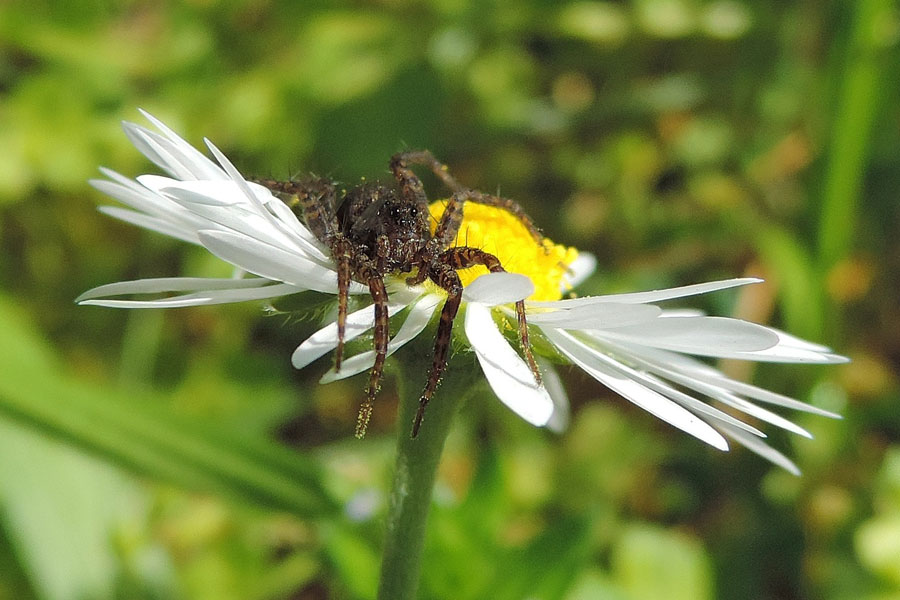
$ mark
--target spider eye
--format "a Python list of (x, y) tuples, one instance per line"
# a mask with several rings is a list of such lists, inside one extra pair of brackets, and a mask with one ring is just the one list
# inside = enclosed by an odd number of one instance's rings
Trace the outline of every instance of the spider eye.
[(389, 215), (392, 220), (396, 221), (400, 221), (403, 216), (403, 212), (402, 207), (396, 204), (392, 204), (389, 209)]

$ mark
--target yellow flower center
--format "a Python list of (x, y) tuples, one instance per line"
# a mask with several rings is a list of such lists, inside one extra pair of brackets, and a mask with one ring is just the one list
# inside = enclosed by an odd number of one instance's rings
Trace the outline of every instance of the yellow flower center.
[[(545, 237), (539, 245), (533, 238), (525, 225), (514, 215), (502, 208), (467, 202), (464, 211), (464, 217), (453, 246), (466, 246), (480, 249), (497, 257), (506, 271), (528, 276), (535, 285), (535, 293), (527, 299), (535, 301), (553, 301), (561, 298), (569, 265), (574, 261), (578, 254), (576, 249), (555, 244)], [(478, 277), (488, 272), (484, 266), (477, 266), (457, 271), (462, 282), (466, 286)], [(432, 233), (444, 210), (446, 201), (436, 201), (429, 206), (432, 219)]]

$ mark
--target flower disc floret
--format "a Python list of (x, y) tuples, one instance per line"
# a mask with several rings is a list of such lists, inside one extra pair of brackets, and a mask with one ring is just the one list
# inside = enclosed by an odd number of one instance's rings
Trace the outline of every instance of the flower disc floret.
[[(545, 237), (541, 245), (537, 244), (521, 219), (501, 208), (473, 203), (467, 203), (464, 215), (454, 246), (466, 246), (478, 248), (497, 257), (507, 271), (528, 276), (534, 284), (535, 291), (527, 300), (534, 301), (551, 301), (560, 299), (564, 289), (571, 287), (566, 284), (568, 268), (579, 255), (577, 249), (557, 244)], [(458, 271), (462, 284), (467, 286), (480, 276), (489, 272), (482, 265)], [(446, 202), (438, 201), (430, 205), (433, 229), (443, 213)]]

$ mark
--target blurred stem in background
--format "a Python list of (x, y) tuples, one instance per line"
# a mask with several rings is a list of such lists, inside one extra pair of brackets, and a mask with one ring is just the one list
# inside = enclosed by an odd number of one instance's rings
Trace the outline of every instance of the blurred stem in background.
[(854, 8), (853, 23), (838, 69), (842, 75), (837, 85), (837, 100), (828, 152), (818, 234), (819, 257), (822, 268), (830, 269), (851, 252), (857, 225), (858, 206), (861, 198), (865, 168), (871, 149), (870, 142), (880, 104), (888, 60), (888, 51), (892, 46), (897, 33), (889, 28), (893, 22), (888, 13), (896, 8), (892, 0), (860, 0), (847, 6)]

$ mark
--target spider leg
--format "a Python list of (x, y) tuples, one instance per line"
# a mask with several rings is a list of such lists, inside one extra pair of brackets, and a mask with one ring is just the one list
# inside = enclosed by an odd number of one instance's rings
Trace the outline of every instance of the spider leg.
[(533, 222), (518, 203), (510, 199), (484, 194), (480, 191), (468, 189), (454, 193), (448, 201), (433, 237), (440, 239), (444, 248), (456, 246), (456, 239), (463, 217), (464, 204), (468, 201), (503, 209), (512, 214), (524, 225), (532, 237), (539, 246), (544, 247), (543, 237)]
[(250, 180), (267, 188), (292, 208), (299, 206), (302, 212), (303, 220), (317, 239), (327, 241), (338, 232), (339, 228), (335, 214), (336, 192), (334, 183), (324, 178), (313, 178), (303, 181), (281, 181), (269, 179), (254, 179)]
[(416, 437), (423, 420), (426, 407), (436, 389), (447, 363), (447, 358), (451, 339), (452, 327), (461, 302), (463, 287), (458, 275), (451, 265), (439, 263), (434, 267), (439, 271), (432, 274), (432, 278), (437, 284), (448, 292), (448, 297), (444, 304), (441, 313), (436, 336), (432, 363), (425, 389), (420, 397), (418, 409), (413, 423), (412, 438)]
[(342, 234), (338, 233), (332, 238), (331, 251), (336, 263), (338, 295), (338, 305), (337, 326), (338, 342), (335, 353), (335, 370), (339, 372), (342, 364), (347, 315), (348, 311), (349, 288), (351, 280), (351, 270), (352, 248), (351, 244)]
[[(477, 265), (484, 265), (491, 272), (506, 272), (499, 260), (493, 255), (476, 248), (468, 247), (454, 247), (445, 251), (439, 259), (450, 265), (455, 269), (462, 269)], [(518, 300), (516, 304), (517, 321), (520, 344), (530, 369), (538, 385), (542, 385), (542, 377), (531, 349), (525, 311), (524, 300)]]
[(419, 236), (428, 239), (430, 235), (430, 214), (428, 208), (428, 202), (422, 182), (409, 167), (404, 154), (395, 154), (390, 161), (390, 168), (399, 184), (400, 191), (403, 197), (417, 206), (417, 219), (416, 228)]
[(320, 240), (328, 244), (336, 264), (338, 296), (338, 305), (337, 326), (338, 342), (335, 353), (335, 370), (340, 371), (342, 363), (348, 306), (349, 288), (352, 276), (351, 263), (353, 256), (352, 244), (341, 231), (335, 211), (336, 195), (334, 182), (323, 178), (313, 178), (305, 181), (280, 181), (268, 179), (258, 179), (253, 181), (269, 189), (292, 207), (299, 206), (302, 211), (302, 217), (312, 233)]
[(388, 297), (381, 274), (375, 268), (373, 264), (369, 263), (358, 269), (357, 275), (363, 280), (367, 282), (374, 302), (375, 323), (374, 334), (374, 341), (375, 361), (370, 371), (368, 384), (366, 388), (366, 397), (359, 411), (355, 434), (358, 439), (364, 437), (373, 411), (374, 400), (380, 388), (380, 383), (387, 354), (390, 332), (387, 305)]
[(407, 165), (414, 164), (426, 166), (452, 191), (455, 192), (461, 191), (463, 188), (449, 172), (449, 168), (444, 164), (437, 160), (429, 150), (419, 150), (417, 151), (411, 151), (395, 154), (391, 160), (391, 169), (397, 179), (402, 182), (411, 175), (414, 176)]
[(375, 253), (376, 269), (380, 272), (386, 272), (387, 264), (391, 251), (391, 244), (390, 239), (386, 234), (382, 234), (376, 237), (374, 249)]
[[(440, 255), (431, 270), (431, 278), (449, 294), (441, 313), (435, 343), (432, 365), (425, 389), (420, 397), (419, 406), (413, 425), (412, 437), (416, 437), (423, 421), (425, 410), (438, 384), (447, 362), (447, 356), (450, 344), (453, 322), (458, 311), (462, 295), (462, 285), (456, 270), (482, 264), (492, 272), (505, 272), (499, 260), (493, 255), (476, 248), (466, 247), (455, 247), (447, 250)], [(525, 313), (524, 301), (517, 301), (516, 305), (519, 339), (528, 364), (537, 384), (542, 385), (541, 375), (531, 350)]]

